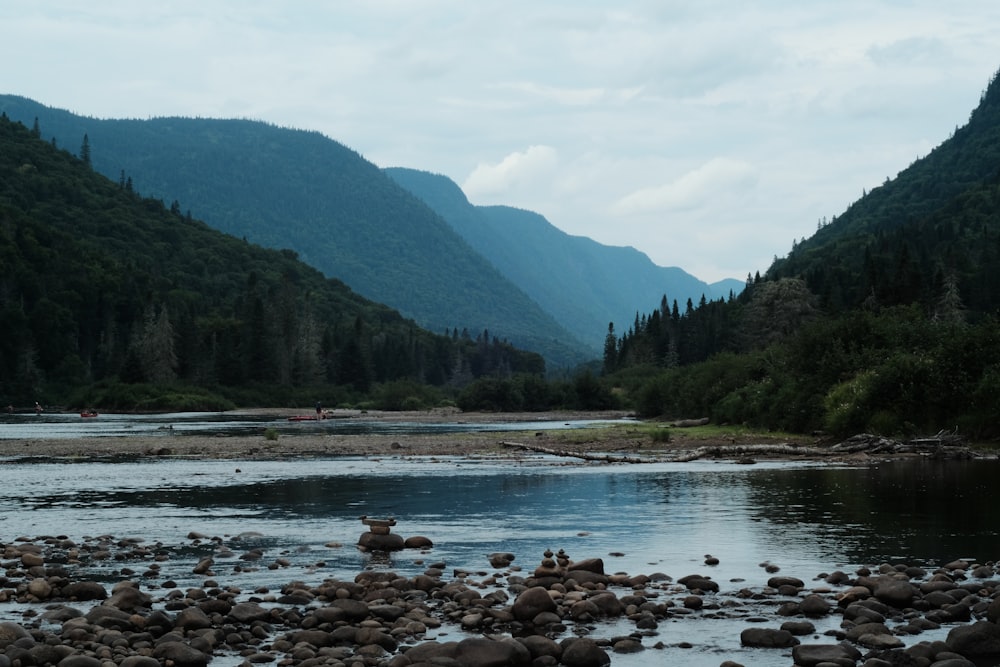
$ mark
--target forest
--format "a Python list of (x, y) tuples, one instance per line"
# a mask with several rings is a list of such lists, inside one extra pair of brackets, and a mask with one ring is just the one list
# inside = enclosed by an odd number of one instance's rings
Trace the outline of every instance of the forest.
[(293, 251), (268, 250), (211, 229), (176, 206), (139, 195), (125, 176), (115, 183), (92, 170), (85, 136), (78, 157), (41, 139), (37, 126), (31, 129), (0, 116), (0, 293), (0, 401), (16, 408), (33, 405), (100, 406), (105, 409), (221, 409), (235, 405), (311, 405), (318, 399), (329, 405), (379, 400), (381, 404), (419, 406), (457, 398), (463, 388), (481, 377), (542, 376), (546, 370), (542, 357), (482, 331), (427, 332), (392, 309), (369, 301), (299, 261)]
[(852, 204), (843, 215), (820, 223), (814, 237), (795, 244), (787, 257), (777, 258), (765, 275), (748, 276), (746, 289), (738, 296), (679, 307), (664, 297), (658, 308), (637, 317), (621, 336), (609, 326), (603, 357), (604, 381), (632, 399), (634, 407), (645, 416), (706, 417), (718, 422), (797, 432), (819, 431), (842, 436), (862, 432), (906, 436), (956, 430), (976, 438), (994, 438), (1000, 435), (1000, 321), (1000, 83), (994, 76), (969, 121), (940, 146)]

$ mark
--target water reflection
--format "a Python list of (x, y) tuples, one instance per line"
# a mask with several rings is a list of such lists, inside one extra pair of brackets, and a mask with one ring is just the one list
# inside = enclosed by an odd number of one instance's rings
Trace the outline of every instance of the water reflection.
[(920, 459), (885, 463), (862, 468), (812, 468), (788, 476), (772, 471), (757, 476), (748, 501), (757, 508), (756, 516), (775, 537), (792, 533), (803, 539), (815, 538), (822, 547), (821, 555), (838, 555), (851, 562), (912, 561), (938, 561), (963, 557), (994, 560), (1000, 555), (1000, 532), (984, 517), (984, 509), (995, 503), (994, 485), (998, 467), (996, 461), (936, 461)]

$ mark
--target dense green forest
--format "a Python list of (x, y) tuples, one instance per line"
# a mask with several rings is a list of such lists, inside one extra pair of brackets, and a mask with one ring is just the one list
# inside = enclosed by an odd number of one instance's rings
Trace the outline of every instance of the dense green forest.
[(135, 191), (170, 203), (182, 211), (194, 211), (199, 219), (224, 232), (270, 248), (294, 250), (302, 261), (341, 281), (366, 298), (388, 305), (424, 328), (439, 333), (449, 330), (490, 331), (520, 348), (542, 353), (550, 368), (571, 368), (598, 355), (597, 344), (585, 345), (464, 241), (439, 215), (356, 152), (319, 133), (285, 128), (252, 120), (191, 118), (103, 119), (83, 117), (17, 96), (0, 95), (0, 111), (30, 127), (37, 121), (42, 137), (78, 154), (87, 135), (89, 158), (94, 170), (116, 181), (131, 182)]
[(746, 289), (738, 296), (679, 307), (664, 296), (658, 308), (639, 316), (622, 335), (609, 327), (604, 350), (604, 380), (633, 398), (641, 414), (673, 417), (706, 415), (717, 421), (801, 432), (820, 430), (840, 435), (869, 431), (890, 435), (908, 435), (954, 429), (982, 439), (1000, 435), (1000, 203), (1000, 82), (994, 77), (969, 121), (931, 153), (865, 195), (834, 220), (820, 224), (815, 236), (796, 245), (786, 258), (777, 259), (764, 276), (748, 276)]
[(0, 311), (0, 402), (20, 407), (39, 402), (136, 409), (146, 407), (219, 408), (234, 404), (303, 405), (319, 399), (329, 405), (375, 397), (390, 407), (417, 406), (455, 395), (481, 377), (500, 378), (544, 376), (544, 360), (484, 331), (450, 330), (447, 335), (429, 333), (396, 311), (363, 298), (300, 261), (292, 250), (269, 250), (215, 230), (161, 200), (139, 196), (125, 176), (117, 183), (95, 172), (90, 165), (89, 138), (84, 135), (78, 157), (41, 139), (38, 125), (30, 129), (3, 116), (0, 120)]

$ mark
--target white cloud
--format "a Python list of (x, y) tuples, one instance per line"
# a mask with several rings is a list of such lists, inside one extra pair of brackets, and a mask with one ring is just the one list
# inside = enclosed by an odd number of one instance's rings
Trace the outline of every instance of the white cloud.
[(521, 152), (510, 153), (496, 164), (480, 163), (465, 180), (461, 187), (470, 199), (486, 197), (502, 194), (518, 187), (535, 183), (540, 179), (549, 177), (555, 170), (558, 162), (556, 150), (550, 146), (534, 145)]
[(676, 212), (698, 208), (721, 196), (732, 196), (733, 192), (753, 187), (757, 181), (757, 174), (752, 166), (744, 162), (729, 158), (715, 158), (671, 182), (634, 191), (618, 200), (611, 208), (612, 214), (623, 216), (636, 214)]

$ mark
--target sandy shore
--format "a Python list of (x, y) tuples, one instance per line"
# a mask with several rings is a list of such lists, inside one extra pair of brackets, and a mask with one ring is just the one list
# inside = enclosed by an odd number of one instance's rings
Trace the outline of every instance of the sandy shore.
[[(530, 421), (619, 420), (629, 417), (627, 412), (463, 413), (456, 410), (434, 410), (419, 412), (331, 411), (331, 418), (348, 418), (376, 422), (392, 422), (527, 423), (524, 431), (450, 433), (438, 434), (374, 434), (352, 435), (306, 433), (300, 434), (281, 433), (276, 439), (268, 439), (263, 433), (248, 435), (195, 435), (169, 433), (147, 436), (14, 440), (0, 440), (0, 457), (42, 456), (47, 457), (106, 457), (169, 456), (212, 459), (254, 459), (314, 456), (415, 456), (493, 455), (524, 456), (524, 450), (510, 447), (504, 443), (517, 443), (570, 453), (607, 453), (625, 456), (641, 454), (645, 456), (672, 455), (704, 446), (751, 444), (778, 444), (778, 439), (761, 436), (726, 437), (713, 440), (687, 438), (684, 429), (673, 429), (670, 443), (654, 442), (641, 422), (625, 422), (598, 428), (536, 431), (530, 428)], [(301, 414), (302, 410), (261, 409), (239, 411), (233, 414), (262, 414), (279, 418)], [(808, 438), (793, 445), (813, 446), (814, 442)]]

